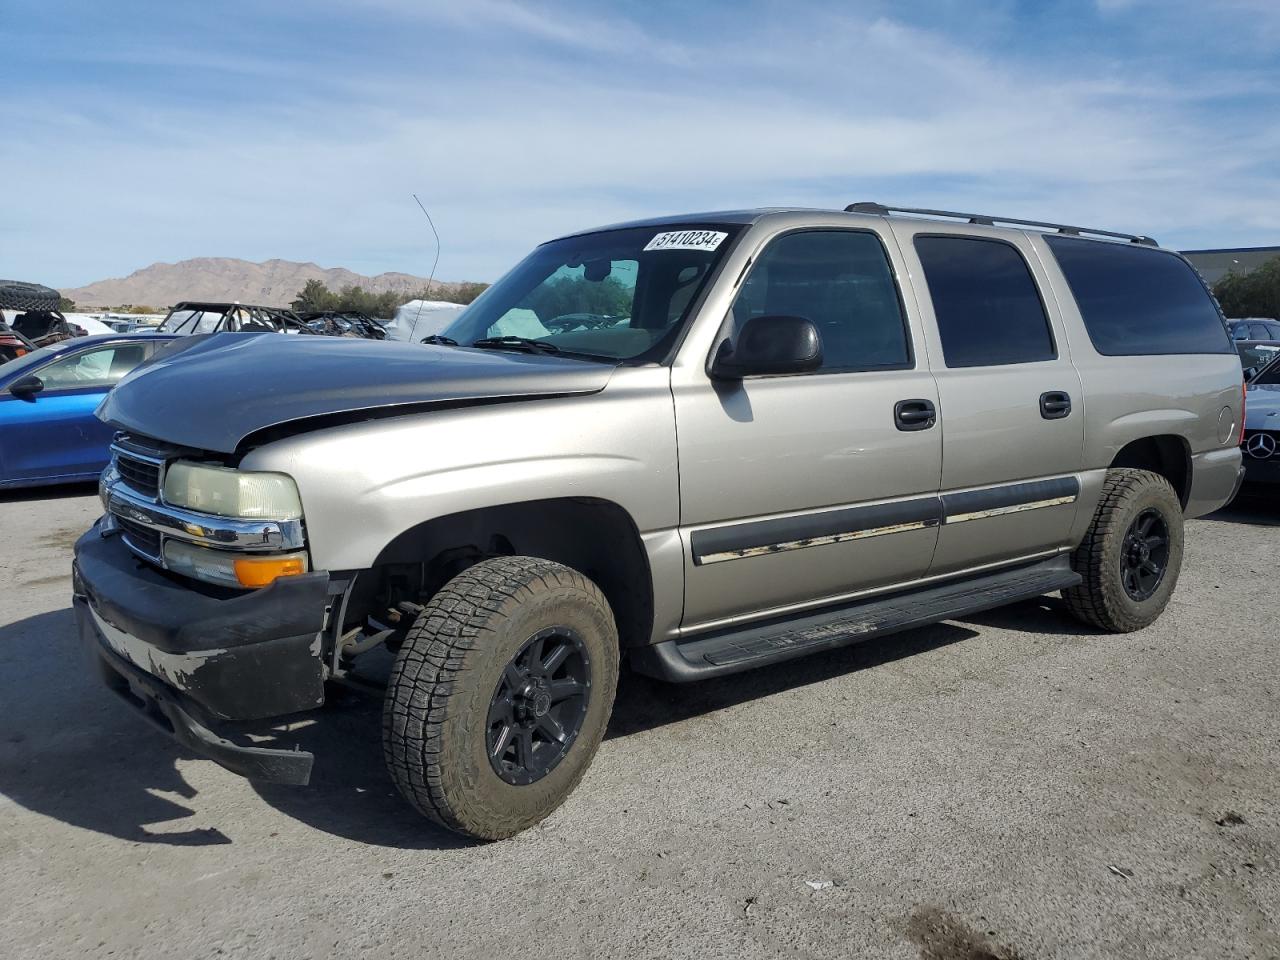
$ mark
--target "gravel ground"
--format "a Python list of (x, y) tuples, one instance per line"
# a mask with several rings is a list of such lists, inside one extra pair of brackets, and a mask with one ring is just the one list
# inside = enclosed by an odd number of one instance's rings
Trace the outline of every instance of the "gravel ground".
[(349, 694), (294, 736), (319, 757), (312, 788), (257, 787), (187, 753), (137, 721), (86, 671), (69, 612), (70, 545), (98, 512), (91, 492), (80, 487), (0, 501), (0, 955), (7, 957), (632, 957), (862, 957), (940, 960), (1072, 957), (1280, 957), (1280, 632), (1274, 611), (1280, 558), (1280, 509), (1255, 500), (1190, 525), (1185, 569), (1171, 608), (1155, 626), (1131, 636), (1099, 636), (1068, 621), (1055, 600), (1024, 604), (753, 674), (682, 688), (626, 677), (609, 735), (579, 791), (544, 825), (508, 842), (471, 846), (426, 824), (396, 794), (381, 765), (376, 705)]

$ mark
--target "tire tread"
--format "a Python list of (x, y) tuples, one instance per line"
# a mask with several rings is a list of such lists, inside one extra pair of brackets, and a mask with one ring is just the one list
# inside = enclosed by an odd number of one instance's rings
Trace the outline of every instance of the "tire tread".
[[(383, 746), (385, 763), (398, 789), (419, 812), (444, 828), (474, 836), (505, 837), (529, 824), (513, 822), (504, 824), (502, 810), (484, 810), (485, 829), (478, 831), (475, 821), (451, 801), (442, 773), (443, 758), (448, 754), (445, 724), (449, 716), (450, 700), (472, 666), (470, 654), (507, 620), (507, 608), (561, 587), (580, 591), (607, 610), (608, 603), (593, 582), (575, 570), (542, 558), (513, 556), (485, 560), (458, 574), (430, 600), (409, 630), (392, 669), (383, 714)], [(593, 752), (600, 742), (597, 735), (594, 743), (583, 744)]]
[[(1119, 528), (1128, 503), (1152, 487), (1159, 488), (1174, 504), (1179, 502), (1167, 478), (1153, 472), (1134, 468), (1113, 468), (1108, 471), (1094, 516), (1084, 538), (1071, 557), (1072, 568), (1083, 577), (1083, 583), (1061, 593), (1070, 613), (1085, 623), (1110, 632), (1129, 632), (1147, 626), (1153, 618), (1136, 616), (1128, 610), (1120, 595), (1123, 589), (1118, 577), (1111, 576), (1104, 555), (1111, 536), (1124, 537), (1125, 530)], [(1178, 569), (1172, 568), (1165, 575), (1176, 581)]]

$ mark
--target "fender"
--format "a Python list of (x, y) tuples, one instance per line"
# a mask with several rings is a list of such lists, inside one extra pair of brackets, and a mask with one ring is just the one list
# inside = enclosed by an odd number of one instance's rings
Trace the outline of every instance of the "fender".
[(278, 471), (291, 475), (299, 487), (313, 568), (336, 570), (366, 570), (395, 536), (425, 521), (470, 510), (536, 500), (584, 497), (614, 502), (629, 514), (646, 543), (677, 529), (679, 500), (674, 413), (667, 367), (620, 368), (600, 395), (523, 400), (499, 405), (438, 410), (328, 428), (287, 437), (251, 451), (241, 460), (243, 469)]

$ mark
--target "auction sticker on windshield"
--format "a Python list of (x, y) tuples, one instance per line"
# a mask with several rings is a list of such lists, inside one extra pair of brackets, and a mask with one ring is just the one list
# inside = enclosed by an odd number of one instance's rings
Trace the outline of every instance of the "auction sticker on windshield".
[(707, 230), (688, 230), (659, 233), (644, 247), (644, 251), (667, 250), (697, 250), (714, 251), (728, 237), (726, 232)]

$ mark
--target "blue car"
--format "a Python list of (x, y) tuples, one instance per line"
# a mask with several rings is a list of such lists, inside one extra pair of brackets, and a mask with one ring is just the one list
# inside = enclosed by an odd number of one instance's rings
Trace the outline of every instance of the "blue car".
[(95, 409), (115, 383), (175, 338), (154, 334), (115, 334), (73, 338), (40, 349), (0, 365), (0, 489), (97, 479), (107, 463), (113, 430), (94, 416)]

